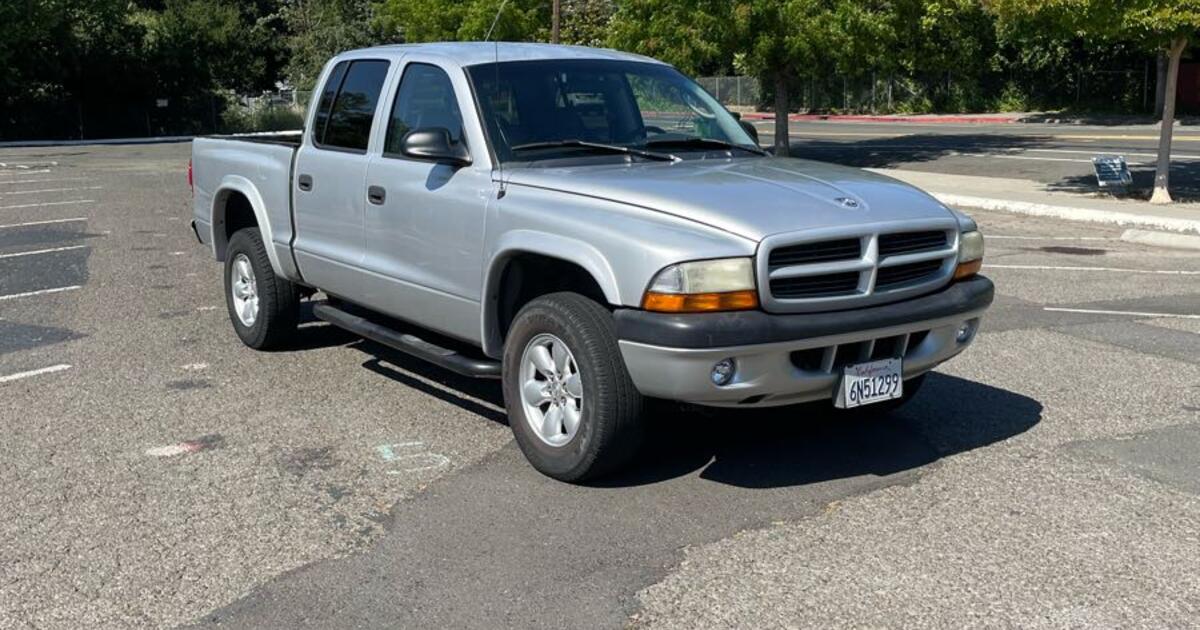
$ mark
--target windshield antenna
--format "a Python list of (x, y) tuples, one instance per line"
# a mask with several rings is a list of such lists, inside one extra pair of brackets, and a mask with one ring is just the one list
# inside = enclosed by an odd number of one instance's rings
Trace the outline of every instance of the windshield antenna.
[[(494, 58), (495, 80), (493, 88), (495, 96), (490, 103), (491, 117), (495, 118), (496, 114), (495, 107), (500, 95), (499, 47), (499, 41), (494, 41)], [(497, 192), (497, 199), (502, 199), (506, 193), (503, 172), (503, 163), (498, 152), (495, 152), (499, 183), (499, 188)], [(485, 42), (489, 41), (501, 15), (509, 0), (503, 0), (500, 5), (485, 36)], [(493, 139), (494, 144), (498, 144), (497, 139)]]

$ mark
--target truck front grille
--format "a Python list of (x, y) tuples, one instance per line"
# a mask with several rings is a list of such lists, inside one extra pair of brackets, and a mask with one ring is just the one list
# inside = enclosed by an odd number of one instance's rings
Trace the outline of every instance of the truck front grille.
[(926, 231), (922, 232), (897, 233), (881, 235), (879, 239), (879, 256), (888, 256), (936, 250), (945, 248), (947, 244), (947, 234), (943, 231)]
[(773, 268), (815, 263), (859, 259), (862, 254), (862, 240), (857, 238), (801, 244), (777, 248), (771, 252), (769, 265)]
[(921, 281), (930, 276), (937, 274), (943, 266), (943, 261), (937, 259), (883, 268), (878, 270), (875, 286), (877, 290), (889, 289), (908, 284)]
[(758, 263), (759, 287), (767, 287), (762, 304), (769, 311), (802, 312), (843, 309), (901, 299), (949, 280), (957, 257), (957, 225), (951, 220), (932, 220), (919, 225), (865, 232), (845, 231), (827, 232), (824, 238), (807, 238), (804, 233), (774, 236), (764, 240)]
[(812, 298), (854, 294), (857, 290), (860, 278), (860, 274), (856, 272), (842, 273), (813, 276), (782, 278), (771, 281), (771, 291), (774, 296), (789, 299)]

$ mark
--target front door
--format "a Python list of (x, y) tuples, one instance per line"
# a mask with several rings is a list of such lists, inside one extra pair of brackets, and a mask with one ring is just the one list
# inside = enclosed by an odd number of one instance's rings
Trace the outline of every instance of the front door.
[[(370, 193), (364, 213), (364, 269), (383, 281), (374, 282), (367, 304), (384, 311), (428, 325), (446, 334), (474, 342), (480, 335), (481, 266), (486, 208), (493, 185), (490, 170), (480, 167), (455, 165), (404, 156), (401, 147), (405, 134), (416, 129), (446, 128), (453, 142), (465, 143), (462, 111), (473, 106), (468, 96), (456, 90), (446, 70), (436, 65), (413, 62), (406, 64), (391, 106), (381, 155), (372, 156), (365, 180)], [(474, 152), (483, 152), (485, 147), (467, 147)]]
[(294, 251), (301, 274), (308, 283), (339, 296), (355, 299), (360, 290), (353, 270), (361, 264), (364, 252), (363, 241), (364, 184), (368, 162), (367, 149), (380, 95), (388, 73), (389, 62), (383, 60), (357, 59), (339, 62), (329, 73), (309, 133), (296, 158), (292, 187), (296, 229)]

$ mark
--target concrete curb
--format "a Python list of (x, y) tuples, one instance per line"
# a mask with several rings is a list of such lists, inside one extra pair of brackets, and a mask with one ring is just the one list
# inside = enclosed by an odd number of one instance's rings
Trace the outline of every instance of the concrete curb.
[(1151, 231), (1136, 229), (1128, 229), (1121, 235), (1120, 240), (1127, 242), (1161, 247), (1179, 249), (1200, 250), (1200, 236), (1196, 236), (1185, 234)]
[(1021, 214), (1077, 221), (1139, 227), (1175, 232), (1200, 234), (1200, 220), (1138, 214), (1133, 213), (1008, 200), (929, 191), (931, 195), (946, 205), (1012, 212)]

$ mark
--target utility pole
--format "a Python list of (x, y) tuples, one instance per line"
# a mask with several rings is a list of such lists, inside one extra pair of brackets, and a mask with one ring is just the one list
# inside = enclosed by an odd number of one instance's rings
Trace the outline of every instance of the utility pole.
[(552, 0), (552, 14), (551, 37), (551, 44), (560, 44), (560, 0)]

